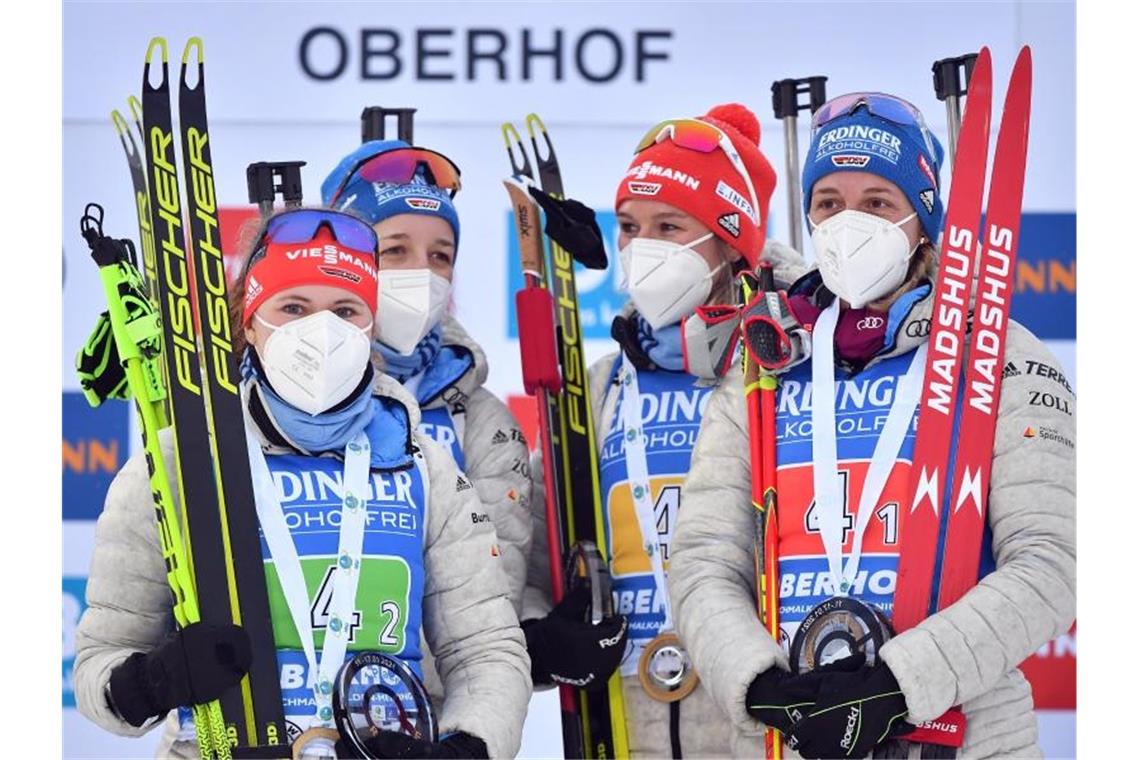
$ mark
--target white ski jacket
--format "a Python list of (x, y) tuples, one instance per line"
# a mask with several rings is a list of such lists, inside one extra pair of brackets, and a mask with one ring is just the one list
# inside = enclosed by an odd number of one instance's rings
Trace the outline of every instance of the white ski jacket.
[[(471, 367), (444, 389), (421, 406), (422, 410), (446, 409), (455, 425), (465, 460), (464, 473), (473, 484), (482, 508), (472, 514), (472, 519), (489, 518), (498, 539), (499, 565), (505, 573), (509, 589), (509, 597), (517, 615), (521, 615), (532, 531), (532, 518), (529, 504), (531, 492), (528, 446), (517, 421), (504, 403), (484, 387), (489, 372), (485, 353), (454, 317), (447, 315), (443, 321), (443, 345), (457, 347), (470, 352), (473, 362)], [(424, 654), (424, 680), (435, 705), (440, 705), (445, 695), (430, 647), (421, 647)], [(383, 359), (378, 352), (373, 352), (373, 363), (379, 374), (384, 371)]]
[[(484, 740), (492, 757), (512, 757), (518, 750), (531, 690), (529, 657), (509, 596), (507, 579), (493, 553), (495, 536), (488, 523), (473, 522), (470, 515), (481, 510), (475, 491), (457, 471), (451, 456), (433, 442), (414, 434), (411, 441), (422, 450), (431, 484), (424, 552), (425, 580), (422, 626), (450, 699), (443, 706), (437, 705), (440, 733), (462, 730)], [(170, 592), (165, 575), (144, 453), (140, 452), (128, 461), (111, 485), (96, 530), (96, 545), (87, 587), (87, 608), (77, 628), (74, 676), (77, 705), (81, 713), (106, 730), (125, 736), (139, 736), (154, 728), (155, 722), (138, 729), (122, 721), (107, 705), (103, 694), (112, 670), (134, 652), (152, 650), (173, 628)], [(373, 393), (393, 398), (406, 408), (413, 429), (421, 417), (415, 402), (395, 380), (378, 374)], [(168, 721), (166, 738), (157, 756), (198, 757), (197, 743), (193, 740), (177, 740), (176, 721)], [(164, 433), (161, 441), (169, 473), (174, 471), (173, 441)], [(288, 453), (262, 440), (266, 453)]]
[[(636, 758), (659, 758), (672, 757), (669, 704), (655, 700), (647, 694), (636, 676), (623, 677), (622, 682), (630, 756)], [(728, 719), (711, 697), (702, 675), (697, 689), (680, 702), (680, 723), (678, 732), (684, 757), (723, 757), (732, 753), (729, 741), (732, 731)], [(545, 528), (544, 480), (539, 447), (532, 461), (534, 482), (532, 504), (535, 528), (523, 619), (542, 617), (551, 609), (549, 561)], [(591, 365), (588, 372), (593, 419), (599, 451), (614, 419), (620, 394), (618, 386), (610, 382), (615, 362), (620, 361), (620, 352), (612, 352)], [(787, 286), (807, 270), (795, 249), (768, 239), (762, 254), (762, 260), (774, 263), (776, 282)], [(679, 514), (685, 514), (689, 507), (683, 496)], [(627, 317), (634, 309), (628, 303), (621, 314)], [(666, 569), (669, 575), (673, 572), (671, 563)]]
[[(887, 643), (880, 653), (902, 687), (912, 723), (937, 718), (952, 706), (962, 705), (968, 722), (960, 757), (1040, 757), (1031, 688), (1017, 666), (1042, 645), (1068, 629), (1075, 616), (1075, 444), (1073, 395), (1050, 352), (1026, 329), (1012, 320), (1009, 324), (987, 512), (996, 569), (956, 603)], [(747, 418), (742, 379), (738, 373), (724, 381), (710, 399), (682, 497), (684, 506), (676, 529), (669, 586), (680, 629), (707, 689), (733, 724), (732, 755), (744, 757), (763, 753), (763, 726), (745, 712), (745, 692), (755, 676), (771, 667), (787, 667), (785, 654), (757, 619)], [(897, 348), (889, 355), (911, 352), (928, 336), (933, 295), (918, 301), (900, 326)], [(1046, 396), (1063, 403), (1043, 403)]]

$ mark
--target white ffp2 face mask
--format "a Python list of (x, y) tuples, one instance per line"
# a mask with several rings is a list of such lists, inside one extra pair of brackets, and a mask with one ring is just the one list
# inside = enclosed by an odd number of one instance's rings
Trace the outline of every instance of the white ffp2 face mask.
[(450, 281), (428, 269), (388, 269), (379, 271), (379, 291), (376, 317), (377, 337), (380, 341), (403, 355), (410, 355), (418, 344), (442, 319), (450, 299), (452, 285)]
[(707, 262), (693, 247), (713, 237), (713, 232), (709, 233), (689, 243), (683, 244), (658, 239), (638, 237), (633, 239), (619, 252), (630, 297), (641, 316), (655, 329), (678, 322), (706, 302), (711, 291), (713, 279), (724, 263), (710, 270)]
[(911, 257), (918, 246), (911, 248), (907, 236), (899, 227), (917, 215), (913, 214), (896, 223), (891, 222), (874, 215), (854, 210), (845, 210), (817, 225), (809, 219), (812, 229), (811, 237), (821, 275), (827, 288), (854, 308), (860, 308), (889, 294), (905, 280)]
[(289, 404), (313, 416), (323, 413), (348, 397), (361, 381), (370, 360), (371, 343), (370, 339), (371, 325), (363, 330), (326, 309), (278, 326), (271, 325), (256, 314), (255, 319), (273, 331), (263, 345), (259, 356), (269, 382), (276, 393)]

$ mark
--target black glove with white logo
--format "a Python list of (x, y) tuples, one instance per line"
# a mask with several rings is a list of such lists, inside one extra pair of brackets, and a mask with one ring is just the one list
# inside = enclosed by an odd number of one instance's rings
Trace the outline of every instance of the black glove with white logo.
[(563, 684), (588, 689), (603, 688), (609, 677), (620, 663), (626, 649), (627, 621), (624, 615), (614, 615), (603, 619), (596, 625), (587, 622), (590, 600), (590, 588), (584, 585), (572, 591), (544, 618), (523, 621), (521, 625), (525, 635), (532, 666), (532, 679), (535, 685)]
[[(400, 732), (383, 730), (365, 741), (369, 758), (389, 758), (393, 759), (416, 758), (428, 758), (432, 760), (485, 760), (489, 758), (489, 752), (483, 740), (464, 732), (458, 732), (445, 736), (439, 743), (414, 738)], [(341, 740), (336, 743), (335, 751), (338, 758), (361, 758), (360, 753), (348, 746), (348, 742)]]
[(177, 707), (202, 704), (218, 698), (226, 690), (239, 682), (249, 669), (252, 655), (248, 634), (240, 627), (233, 625), (216, 625), (198, 622), (178, 631), (149, 653), (136, 652), (112, 670), (107, 690), (110, 706), (125, 721), (136, 727)]
[(806, 716), (792, 727), (787, 736), (787, 745), (808, 760), (819, 758), (861, 758), (867, 756), (875, 746), (893, 737), (914, 731), (914, 726), (904, 721), (908, 711), (905, 699), (897, 681), (885, 663), (852, 671), (849, 667), (855, 663), (862, 665), (866, 658), (860, 653), (847, 658), (841, 671), (827, 673), (821, 681), (815, 705), (806, 711)]
[(849, 656), (801, 675), (794, 675), (775, 666), (759, 674), (748, 687), (745, 706), (750, 716), (786, 734), (794, 725), (812, 710), (817, 699), (821, 685), (830, 673), (853, 671), (862, 667), (863, 661)]

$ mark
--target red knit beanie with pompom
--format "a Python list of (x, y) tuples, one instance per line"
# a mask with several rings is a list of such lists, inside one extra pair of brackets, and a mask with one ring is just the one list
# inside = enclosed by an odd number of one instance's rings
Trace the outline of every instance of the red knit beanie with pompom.
[(698, 219), (728, 245), (740, 253), (752, 268), (756, 267), (766, 235), (769, 202), (776, 183), (776, 173), (760, 149), (760, 124), (755, 114), (745, 106), (736, 103), (715, 106), (698, 119), (716, 126), (728, 136), (751, 179), (756, 196), (759, 224), (754, 224), (750, 214), (752, 202), (747, 184), (724, 151), (719, 148), (707, 153), (681, 146), (668, 139), (650, 146), (636, 154), (619, 186), (615, 200), (615, 210), (628, 199), (649, 199), (672, 205)]

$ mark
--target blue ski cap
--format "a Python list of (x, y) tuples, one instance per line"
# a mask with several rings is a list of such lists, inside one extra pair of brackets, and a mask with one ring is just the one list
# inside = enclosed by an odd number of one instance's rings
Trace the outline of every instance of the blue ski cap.
[(912, 205), (928, 239), (933, 243), (939, 238), (944, 212), (938, 180), (944, 152), (939, 140), (927, 130), (925, 134), (934, 150), (929, 149), (922, 127), (915, 123), (905, 124), (875, 116), (864, 104), (820, 126), (812, 137), (802, 178), (804, 213), (809, 214), (813, 186), (821, 178), (838, 171), (862, 171), (880, 176), (899, 187)]
[(431, 185), (419, 170), (411, 183), (406, 184), (370, 182), (352, 173), (366, 160), (391, 150), (413, 147), (403, 140), (373, 140), (363, 144), (343, 158), (321, 184), (322, 203), (327, 206), (338, 189), (344, 183), (344, 189), (337, 201), (335, 209), (353, 213), (374, 225), (399, 214), (422, 214), (443, 218), (451, 227), (458, 247), (460, 227), (457, 212), (448, 191)]

